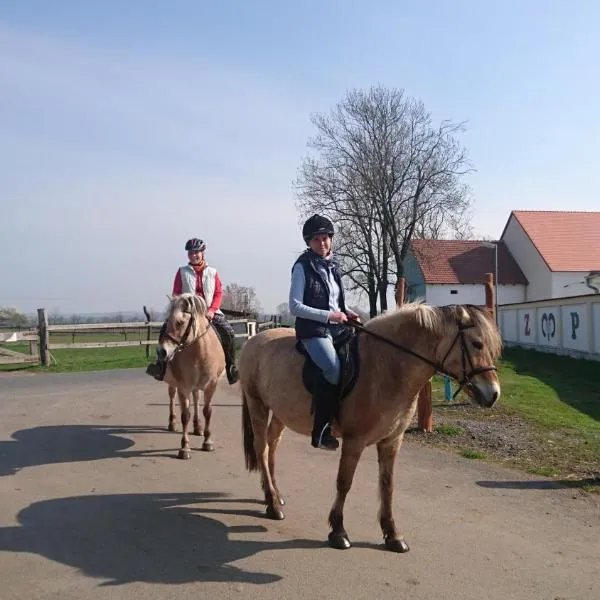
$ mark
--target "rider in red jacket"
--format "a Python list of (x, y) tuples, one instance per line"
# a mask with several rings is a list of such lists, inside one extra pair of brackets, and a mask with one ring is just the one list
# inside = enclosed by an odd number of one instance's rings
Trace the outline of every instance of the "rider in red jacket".
[[(223, 294), (221, 281), (216, 269), (207, 265), (204, 256), (206, 246), (202, 239), (192, 238), (186, 243), (185, 248), (188, 253), (188, 264), (179, 268), (175, 276), (173, 286), (173, 295), (177, 296), (183, 293), (193, 293), (205, 299), (208, 308), (207, 317), (218, 334), (224, 350), (226, 362), (226, 374), (230, 385), (238, 381), (238, 374), (235, 362), (235, 332), (220, 309)], [(149, 365), (146, 372), (159, 380), (163, 380), (167, 365), (157, 358), (157, 362)], [(163, 329), (167, 326), (165, 322)]]

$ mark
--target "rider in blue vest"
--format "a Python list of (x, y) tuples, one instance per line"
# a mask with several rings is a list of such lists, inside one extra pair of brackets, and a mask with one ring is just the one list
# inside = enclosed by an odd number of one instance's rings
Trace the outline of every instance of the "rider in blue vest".
[(301, 232), (308, 247), (296, 261), (292, 269), (289, 304), (291, 314), (296, 317), (295, 324), (296, 338), (321, 371), (322, 377), (314, 392), (313, 403), (315, 410), (311, 442), (313, 447), (331, 450), (337, 449), (339, 445), (331, 432), (331, 423), (339, 386), (340, 374), (340, 361), (334, 346), (334, 341), (345, 332), (345, 324), (348, 319), (357, 319), (358, 315), (346, 307), (344, 291), (339, 266), (331, 250), (334, 228), (331, 220), (319, 215), (313, 215), (305, 223)]

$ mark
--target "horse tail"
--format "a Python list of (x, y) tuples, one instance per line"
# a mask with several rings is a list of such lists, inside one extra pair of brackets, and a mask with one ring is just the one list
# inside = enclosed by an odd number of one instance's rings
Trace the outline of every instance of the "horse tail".
[(246, 467), (248, 471), (258, 471), (259, 469), (258, 460), (254, 445), (254, 432), (251, 421), (247, 398), (245, 393), (242, 389), (242, 423), (243, 439), (245, 458)]

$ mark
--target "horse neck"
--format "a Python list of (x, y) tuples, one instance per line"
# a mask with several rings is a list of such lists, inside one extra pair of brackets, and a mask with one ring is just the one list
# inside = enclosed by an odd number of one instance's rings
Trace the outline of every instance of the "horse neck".
[[(382, 341), (365, 335), (366, 346), (364, 356), (370, 363), (369, 367), (380, 376), (382, 382), (389, 382), (390, 394), (395, 396), (400, 393), (404, 396), (416, 394), (431, 376), (435, 373), (436, 369), (425, 360), (393, 347)], [(374, 331), (401, 346), (406, 347), (429, 361), (436, 362), (436, 349), (443, 338), (411, 321), (407, 321), (388, 328), (384, 327), (377, 327)]]

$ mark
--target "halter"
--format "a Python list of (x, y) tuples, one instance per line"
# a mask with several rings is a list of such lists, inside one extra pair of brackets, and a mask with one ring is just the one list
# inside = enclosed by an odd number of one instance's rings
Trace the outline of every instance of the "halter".
[[(441, 363), (433, 361), (406, 347), (368, 329), (362, 324), (356, 321), (348, 321), (349, 324), (360, 332), (367, 334), (399, 350), (409, 354), (432, 366), (439, 372), (453, 379), (459, 383), (459, 387), (453, 396), (453, 400), (463, 388), (472, 386), (471, 379), (475, 376), (483, 373), (498, 370), (494, 365), (476, 368), (474, 367), (472, 357), (465, 339), (465, 330), (472, 328), (475, 325), (465, 325), (457, 321), (458, 331), (453, 341), (445, 355)], [(444, 364), (453, 348), (457, 342), (460, 342), (461, 351), (462, 373), (462, 379), (445, 369)], [(467, 374), (467, 361), (471, 371)]]

